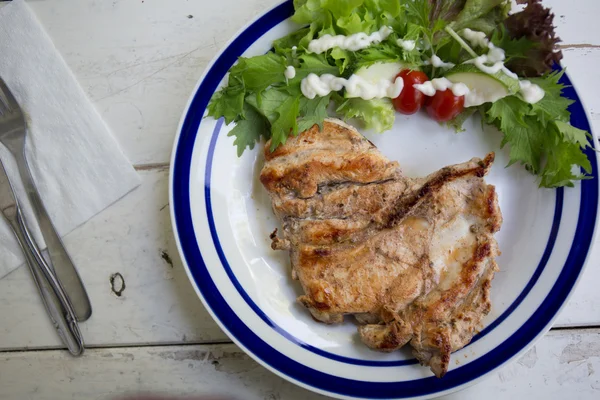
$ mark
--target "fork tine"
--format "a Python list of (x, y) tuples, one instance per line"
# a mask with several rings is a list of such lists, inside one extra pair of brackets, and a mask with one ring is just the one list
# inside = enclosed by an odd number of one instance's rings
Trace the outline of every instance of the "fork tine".
[(16, 110), (20, 110), (20, 107), (16, 99), (2, 78), (0, 76), (0, 91), (3, 96), (0, 96), (0, 100), (5, 100), (9, 103), (3, 102), (5, 101), (0, 101), (0, 103), (5, 103), (4, 106), (9, 109)]

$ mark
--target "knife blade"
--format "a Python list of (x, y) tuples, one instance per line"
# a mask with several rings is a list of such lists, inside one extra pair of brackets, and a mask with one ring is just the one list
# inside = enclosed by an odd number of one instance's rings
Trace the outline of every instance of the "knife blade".
[(0, 159), (0, 211), (11, 228), (25, 256), (26, 260), (49, 316), (59, 336), (72, 355), (77, 356), (81, 355), (84, 350), (83, 338), (79, 329), (74, 310), (59, 281), (41, 254), (26, 225), (12, 186), (3, 164)]

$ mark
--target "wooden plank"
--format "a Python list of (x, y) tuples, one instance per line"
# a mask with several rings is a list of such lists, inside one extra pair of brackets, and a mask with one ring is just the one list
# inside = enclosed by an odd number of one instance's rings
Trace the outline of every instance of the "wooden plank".
[[(112, 399), (127, 394), (152, 393), (173, 396), (221, 395), (227, 398), (274, 400), (316, 399), (323, 398), (284, 381), (252, 360), (233, 344), (220, 345), (199, 345), (105, 349), (89, 349), (81, 359), (72, 359), (65, 351), (37, 351), (0, 353), (0, 398), (13, 399)], [(448, 397), (448, 399), (478, 400), (484, 398), (593, 399), (600, 398), (600, 330), (585, 331), (560, 331), (549, 334), (520, 359), (473, 387)]]
[(563, 64), (585, 107), (589, 113), (592, 121), (592, 127), (597, 137), (600, 135), (600, 98), (595, 94), (600, 88), (600, 71), (596, 68), (592, 68), (595, 63), (600, 62), (600, 48), (569, 48), (563, 50), (564, 59)]
[[(93, 315), (88, 322), (81, 324), (83, 334), (88, 344), (102, 345), (226, 340), (225, 336), (205, 310), (188, 280), (177, 254), (170, 222), (168, 203), (168, 170), (141, 171), (143, 184), (128, 196), (71, 233), (64, 241), (86, 284), (93, 306)], [(51, 326), (26, 268), (22, 267), (0, 281), (0, 348), (46, 347), (59, 345), (59, 339)], [(114, 280), (115, 289), (111, 288), (110, 277), (118, 272), (125, 282), (125, 289), (117, 296), (121, 287), (119, 279)]]
[(584, 45), (600, 45), (600, 27), (595, 17), (600, 11), (600, 2), (596, 1), (584, 0), (564, 1), (566, 0), (541, 0), (544, 5), (550, 7), (555, 16), (554, 20), (557, 34), (562, 40), (562, 45), (570, 46), (575, 45), (579, 46)]
[[(197, 298), (181, 266), (172, 235), (167, 206), (167, 171), (154, 164), (150, 169), (141, 171), (144, 181), (143, 186), (68, 236), (66, 242), (78, 265), (90, 292), (94, 306), (94, 317), (82, 326), (87, 343), (97, 345), (115, 345), (120, 344), (198, 342), (226, 339)], [(35, 348), (57, 346), (59, 342), (47, 319), (26, 269), (22, 268), (0, 281), (0, 319), (7, 322), (0, 326), (0, 348)], [(84, 22), (96, 18), (105, 19), (124, 11), (120, 7), (134, 7), (130, 4), (114, 6), (120, 11), (113, 11), (108, 5), (60, 0), (55, 2), (37, 2), (31, 3), (44, 21), (48, 21), (48, 30), (59, 37), (59, 42), (64, 44), (79, 72), (94, 76), (93, 62), (99, 62), (97, 68), (104, 68), (103, 64), (86, 53), (85, 39), (74, 38), (71, 46), (68, 38), (78, 29), (84, 29)], [(590, 67), (600, 62), (600, 49), (590, 48), (565, 49), (565, 64), (591, 114), (594, 126), (600, 129), (600, 100), (596, 94), (600, 89), (600, 70)], [(557, 321), (558, 326), (600, 325), (600, 314), (594, 306), (600, 302), (600, 293), (593, 283), (600, 281), (600, 270), (595, 267), (600, 261), (600, 247), (596, 246), (596, 250), (576, 292)], [(110, 276), (119, 272), (125, 280), (126, 288), (119, 298), (111, 291)], [(157, 131), (143, 131), (135, 143), (145, 153), (155, 144), (145, 143), (145, 134), (149, 138), (159, 135)], [(131, 47), (143, 53), (153, 43), (149, 37)], [(132, 101), (141, 101), (147, 97), (159, 105), (163, 100), (148, 92), (146, 97), (142, 94)], [(75, 17), (65, 22), (67, 3), (72, 6), (73, 15), (82, 15), (79, 22)], [(98, 17), (92, 17), (85, 7), (98, 8)], [(161, 18), (144, 9), (143, 20), (151, 18)], [(117, 41), (105, 51), (114, 51), (119, 46)], [(133, 129), (129, 126), (119, 138), (125, 137)], [(142, 156), (140, 160), (154, 160), (154, 156), (150, 157)], [(129, 34), (135, 36), (137, 30), (130, 28)], [(234, 18), (244, 18), (235, 13)], [(166, 137), (174, 132), (165, 132)], [(128, 115), (122, 115), (124, 122)]]
[(280, 0), (244, 0), (241, 7), (239, 0), (197, 1), (174, 0), (168, 1), (130, 1), (57, 0), (50, 2), (33, 1), (29, 3), (81, 84), (113, 131), (133, 164), (167, 162), (178, 123), (191, 92), (206, 66), (227, 41), (243, 26), (261, 12), (276, 4)]
[[(227, 339), (201, 305), (189, 283), (176, 253), (169, 220), (167, 204), (167, 171), (159, 166), (167, 162), (177, 123), (189, 95), (203, 69), (234, 32), (255, 15), (278, 1), (274, 0), (247, 0), (241, 8), (237, 0), (214, 2), (191, 2), (180, 0), (165, 2), (110, 2), (58, 0), (51, 2), (29, 1), (67, 61), (134, 163), (151, 165), (142, 172), (144, 184), (131, 195), (68, 236), (66, 243), (79, 266), (95, 306), (93, 319), (81, 325), (88, 344), (103, 346), (130, 344), (211, 342)], [(0, 353), (0, 398), (110, 398), (128, 392), (151, 391), (179, 395), (209, 393), (225, 394), (247, 399), (286, 399), (319, 398), (272, 375), (232, 345), (191, 345), (89, 350), (83, 359), (73, 360), (64, 351), (37, 351)], [(506, 398), (599, 398), (600, 386), (597, 370), (600, 365), (600, 330), (552, 331), (521, 359), (475, 387), (449, 398), (455, 399)], [(600, 10), (600, 2), (544, 0), (555, 11), (558, 31), (563, 40), (566, 65), (592, 117), (597, 132), (600, 127), (600, 100), (597, 95), (600, 84), (600, 72), (593, 67), (600, 59), (599, 27), (594, 18)], [(27, 271), (22, 267), (0, 282), (0, 348), (14, 349), (51, 347), (60, 345), (49, 323)], [(594, 306), (600, 302), (600, 294), (592, 283), (600, 280), (600, 250), (595, 252), (576, 292), (557, 321), (558, 325), (600, 325), (600, 316)], [(109, 22), (118, 28), (106, 30), (104, 25)]]

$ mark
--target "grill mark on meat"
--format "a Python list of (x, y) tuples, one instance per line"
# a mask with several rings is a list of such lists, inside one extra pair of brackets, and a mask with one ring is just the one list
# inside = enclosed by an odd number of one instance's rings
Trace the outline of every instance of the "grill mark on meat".
[[(283, 222), (282, 239), (274, 231), (272, 248), (289, 250), (293, 276), (299, 280), (305, 293), (297, 301), (308, 309), (315, 320), (330, 324), (342, 322), (345, 314), (355, 314), (361, 339), (368, 347), (382, 351), (392, 351), (410, 343), (418, 360), (440, 377), (447, 372), (451, 353), (467, 344), (491, 307), (489, 292), (493, 275), (498, 268), (493, 258), (500, 254), (492, 234), (500, 229), (502, 219), (494, 187), (482, 181), (494, 160), (493, 152), (484, 158), (444, 168), (424, 178), (412, 179), (403, 176), (395, 162), (389, 162), (376, 148), (354, 129), (342, 123), (326, 120), (321, 133), (314, 127), (289, 140), (273, 153), (265, 154), (267, 161), (261, 174), (261, 180), (271, 196), (275, 214)], [(369, 162), (347, 160), (357, 160), (366, 153)], [(475, 240), (463, 240), (461, 235), (471, 235)], [(433, 249), (444, 249), (437, 252), (432, 260)]]
[(355, 181), (361, 183), (366, 183), (388, 179), (397, 167), (394, 163), (385, 162), (377, 155), (370, 152), (366, 153), (350, 154), (345, 159), (333, 158), (329, 160), (316, 158), (307, 158), (299, 165), (288, 166), (280, 169), (270, 167), (263, 169), (260, 178), (262, 184), (270, 191), (292, 191), (297, 197), (306, 199), (316, 195), (319, 185), (325, 182), (348, 181)]
[[(478, 271), (483, 267), (481, 264), (485, 259), (491, 255), (491, 248), (490, 244), (486, 242), (476, 246), (472, 257), (464, 267), (461, 276), (461, 281), (459, 285), (452, 288), (441, 293), (439, 301), (437, 302), (438, 306), (429, 308), (429, 309), (425, 317), (433, 320), (438, 318), (440, 311), (449, 307), (454, 308), (457, 304), (457, 300), (461, 298), (465, 290), (470, 292), (472, 288), (479, 279), (480, 275)], [(463, 288), (463, 291), (457, 290)]]
[(452, 181), (465, 176), (474, 174), (479, 177), (483, 177), (487, 172), (494, 160), (494, 154), (488, 154), (485, 159), (477, 163), (476, 167), (459, 170), (447, 167), (442, 169), (435, 174), (434, 178), (428, 181), (417, 191), (411, 194), (405, 198), (401, 198), (399, 202), (391, 213), (385, 227), (392, 227), (398, 223), (409, 211), (415, 207), (426, 198), (440, 189), (444, 185)]
[(336, 191), (348, 188), (362, 187), (367, 186), (374, 186), (388, 183), (397, 181), (397, 178), (389, 178), (385, 179), (371, 182), (343, 181), (335, 182), (329, 182), (320, 184), (316, 194), (329, 194)]
[(330, 254), (330, 250), (326, 248), (318, 248), (314, 250), (314, 254), (321, 257), (327, 256)]
[[(378, 220), (378, 215), (390, 206), (380, 200), (386, 198), (394, 198), (406, 190), (407, 184), (402, 180), (388, 180), (378, 183), (342, 185), (335, 190), (321, 193), (307, 199), (301, 199), (289, 196), (283, 197), (273, 196), (273, 207), (276, 214), (279, 218), (285, 220), (291, 217), (305, 219), (310, 218), (321, 219), (330, 217), (339, 219), (364, 215), (374, 216)], [(343, 207), (338, 206), (343, 203)]]
[[(492, 265), (477, 277), (477, 283), (467, 282), (475, 287), (462, 302), (457, 303), (449, 309), (445, 319), (439, 320), (435, 318), (433, 326), (423, 326), (424, 330), (429, 331), (429, 335), (435, 338), (429, 346), (422, 342), (419, 347), (426, 348), (428, 352), (416, 352), (415, 355), (421, 363), (426, 364), (432, 363), (432, 368), (438, 377), (442, 377), (447, 369), (451, 351), (458, 349), (467, 344), (475, 333), (476, 326), (480, 323), (482, 317), (488, 314), (491, 307), (489, 296), (493, 275), (497, 268), (493, 259), (487, 259)], [(470, 261), (474, 264), (486, 260), (485, 254), (492, 251), (489, 243), (485, 243), (473, 250), (475, 257)], [(448, 351), (445, 342), (451, 343), (453, 335), (459, 335)], [(476, 318), (464, 314), (468, 312), (475, 314)], [(463, 322), (469, 323), (467, 327), (459, 324)], [(480, 295), (481, 299), (476, 302), (475, 298)], [(428, 336), (425, 332), (420, 336)], [(443, 322), (449, 320), (449, 324)], [(420, 315), (418, 319), (424, 318)]]

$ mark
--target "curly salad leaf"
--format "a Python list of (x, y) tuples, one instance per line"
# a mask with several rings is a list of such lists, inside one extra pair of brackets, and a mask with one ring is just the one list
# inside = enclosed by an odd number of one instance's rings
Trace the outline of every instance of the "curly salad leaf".
[[(518, 93), (478, 107), (468, 108), (447, 125), (460, 131), (465, 120), (478, 111), (485, 122), (498, 128), (504, 135), (502, 146), (509, 146), (510, 164), (520, 163), (530, 172), (540, 176), (540, 187), (573, 186), (573, 181), (587, 178), (583, 172), (591, 173), (591, 165), (582, 150), (587, 147), (589, 134), (570, 125), (568, 107), (572, 102), (562, 96), (561, 73), (552, 71), (552, 66), (563, 57), (556, 49), (557, 38), (554, 32), (553, 15), (536, 0), (516, 0), (527, 7), (522, 12), (509, 15), (510, 2), (506, 0), (294, 0), (295, 13), (291, 19), (304, 27), (274, 42), (272, 50), (263, 55), (247, 58), (243, 57), (230, 69), (227, 84), (213, 96), (208, 107), (208, 115), (235, 124), (229, 135), (234, 137), (238, 156), (264, 138), (271, 141), (271, 151), (287, 141), (288, 137), (322, 123), (327, 116), (356, 120), (369, 129), (381, 132), (391, 129), (395, 118), (395, 111), (390, 99), (364, 100), (360, 98), (345, 98), (343, 90), (309, 100), (301, 92), (301, 81), (312, 73), (318, 75), (329, 74), (347, 78), (360, 68), (382, 62), (399, 62), (407, 68), (423, 70), (430, 78), (443, 77), (446, 69), (433, 67), (429, 61), (434, 54), (446, 61), (459, 64), (472, 59), (475, 52), (455, 34), (466, 28), (484, 32), (494, 45), (505, 50), (507, 67), (541, 87), (545, 92), (544, 98), (536, 104), (528, 104)], [(362, 32), (368, 34), (378, 31), (383, 26), (390, 26), (394, 31), (387, 39), (356, 52), (335, 47), (321, 54), (311, 53), (308, 49), (311, 40), (327, 35), (349, 35)], [(398, 39), (417, 41), (414, 50), (404, 49), (397, 43)], [(290, 65), (295, 71), (293, 78), (287, 79), (285, 72)]]
[(572, 182), (586, 177), (571, 167), (576, 165), (591, 174), (591, 164), (581, 149), (587, 148), (589, 133), (569, 125), (570, 113), (567, 108), (573, 101), (560, 96), (564, 86), (558, 82), (564, 71), (552, 73), (544, 77), (531, 79), (547, 92), (539, 103), (530, 104), (515, 96), (506, 97), (491, 104), (482, 105), (482, 113), (485, 121), (495, 126), (504, 133), (503, 145), (510, 145), (510, 165), (517, 163), (524, 165), (527, 170), (541, 177), (540, 187), (574, 186)]

